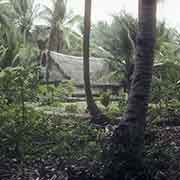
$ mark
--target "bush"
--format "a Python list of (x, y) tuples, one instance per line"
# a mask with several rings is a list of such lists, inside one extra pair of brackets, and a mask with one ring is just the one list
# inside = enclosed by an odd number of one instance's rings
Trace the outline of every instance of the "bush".
[(10, 67), (0, 71), (0, 95), (6, 97), (6, 99), (10, 102), (18, 103), (18, 104), (28, 100), (34, 100), (34, 97), (36, 97), (36, 93), (38, 81), (38, 70), (39, 70), (37, 66), (32, 66), (28, 68), (22, 67), (13, 67), (15, 68)]
[[(8, 68), (0, 72), (0, 86), (3, 90), (0, 95), (0, 158), (5, 159), (14, 158), (20, 160), (34, 159), (47, 157), (49, 155), (57, 154), (58, 156), (76, 160), (83, 157), (90, 159), (99, 158), (101, 153), (101, 144), (100, 146), (101, 131), (90, 125), (87, 121), (83, 121), (72, 116), (66, 118), (50, 115), (43, 114), (42, 112), (38, 112), (26, 105), (26, 102), (32, 101), (31, 100), (32, 91), (34, 93), (33, 97), (37, 95), (35, 80), (35, 73), (32, 69), (28, 70), (23, 67), (18, 67), (14, 68)], [(42, 94), (48, 92), (52, 93), (53, 97), (61, 91), (63, 95), (68, 95), (73, 89), (71, 85), (64, 83), (61, 87), (57, 87), (49, 85), (40, 89)], [(71, 104), (65, 107), (67, 112), (79, 112), (78, 108), (76, 104)], [(9, 89), (13, 90), (13, 94), (9, 93)]]
[(111, 96), (110, 92), (103, 92), (101, 95), (100, 100), (101, 104), (105, 106), (106, 107), (109, 105), (110, 101), (110, 96)]
[(121, 113), (117, 103), (111, 103), (106, 109), (107, 116), (111, 118), (109, 119), (113, 119), (120, 115), (120, 113)]
[(67, 97), (72, 96), (75, 86), (74, 88), (74, 83), (71, 81), (65, 81), (67, 82), (63, 82), (58, 85), (49, 84), (39, 85), (38, 88), (38, 94), (40, 101), (42, 105), (55, 105), (57, 101), (64, 102), (65, 102)]
[[(1, 157), (5, 158), (12, 158), (23, 159), (27, 156), (32, 156), (37, 149), (36, 148), (34, 149), (36, 141), (35, 139), (39, 138), (39, 132), (40, 134), (42, 130), (45, 132), (45, 128), (46, 126), (44, 125), (40, 114), (36, 112), (31, 109), (25, 109), (24, 113), (23, 111), (22, 113), (22, 107), (14, 104), (9, 104), (11, 105), (4, 104), (2, 109), (1, 107), (0, 110), (0, 145), (1, 143), (0, 148)], [(1, 102), (7, 100), (2, 100), (2, 98), (1, 97)]]
[(168, 80), (159, 79), (161, 78), (156, 78), (154, 77), (152, 85), (151, 103), (152, 104), (155, 106), (156, 110), (157, 113), (158, 111), (158, 116), (164, 116), (164, 114), (168, 115), (170, 109), (170, 111), (174, 109), (179, 109), (180, 100), (179, 85), (177, 81), (177, 83), (167, 79)]
[[(5, 159), (14, 158), (20, 160), (30, 160), (40, 158), (45, 158), (49, 155), (53, 155), (54, 154), (68, 159), (72, 159), (76, 160), (80, 158), (84, 157), (88, 159), (94, 159), (100, 158), (101, 152), (100, 137), (101, 139), (101, 131), (90, 125), (87, 121), (83, 121), (79, 119), (69, 118), (53, 117), (55, 116), (48, 117), (41, 112), (37, 112), (31, 109), (26, 109), (25, 118), (22, 119), (21, 108), (16, 105), (10, 105), (4, 106), (4, 104), (0, 111), (0, 158)], [(1, 104), (7, 102), (1, 98)]]
[(72, 113), (78, 113), (79, 111), (77, 104), (69, 104), (65, 106), (65, 112)]

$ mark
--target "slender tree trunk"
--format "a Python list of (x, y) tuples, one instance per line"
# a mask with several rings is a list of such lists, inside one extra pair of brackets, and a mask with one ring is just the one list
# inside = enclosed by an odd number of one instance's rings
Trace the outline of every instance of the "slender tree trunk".
[(89, 56), (90, 38), (91, 19), (91, 0), (85, 0), (85, 8), (84, 25), (84, 33), (83, 50), (83, 60), (84, 76), (84, 80), (85, 90), (87, 102), (87, 107), (90, 113), (91, 114), (94, 121), (94, 122), (99, 123), (103, 121), (107, 120), (107, 119), (98, 108), (93, 98), (92, 92), (91, 90), (90, 73)]
[(62, 51), (64, 44), (64, 35), (63, 31), (59, 28), (58, 23), (59, 22), (61, 21), (62, 24), (64, 17), (65, 19), (66, 8), (65, 1), (63, 0), (56, 0), (54, 5), (53, 18), (51, 24), (51, 29), (49, 37), (48, 46), (48, 50), (58, 52), (62, 52)]
[[(146, 115), (148, 108), (148, 104), (150, 92), (151, 83), (152, 79), (152, 72), (154, 53), (155, 40), (156, 20), (156, 4), (157, 4), (156, 0), (139, 0), (139, 19), (137, 40), (136, 47), (136, 52), (135, 65), (131, 87), (129, 96), (127, 109), (122, 122), (120, 123), (118, 127), (114, 132), (112, 139), (112, 147), (114, 154), (114, 158), (118, 161), (124, 162), (124, 164), (131, 166), (134, 162), (137, 167), (137, 162), (141, 162), (144, 149), (144, 134), (146, 122)], [(136, 166), (132, 166), (133, 168)]]
[(90, 71), (89, 56), (90, 38), (91, 19), (91, 0), (85, 0), (85, 8), (84, 25), (84, 34), (83, 51), (83, 59), (84, 75), (85, 93), (86, 93), (87, 103), (88, 109), (93, 116), (96, 116), (97, 113), (99, 113), (97, 106), (95, 103), (95, 102), (92, 95), (90, 79)]

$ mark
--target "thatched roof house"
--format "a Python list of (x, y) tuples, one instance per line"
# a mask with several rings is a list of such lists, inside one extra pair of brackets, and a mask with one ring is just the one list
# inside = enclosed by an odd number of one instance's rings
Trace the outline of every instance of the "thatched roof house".
[[(52, 82), (59, 81), (72, 80), (77, 84), (83, 84), (83, 58), (81, 57), (72, 56), (66, 55), (51, 51), (49, 51), (48, 54), (48, 60), (50, 65), (48, 69), (49, 71), (49, 81)], [(106, 60), (101, 58), (96, 58), (92, 57), (91, 59), (90, 57), (90, 78), (92, 82), (92, 84), (103, 83), (109, 83), (108, 80), (103, 80), (106, 78), (102, 78), (106, 76), (110, 73), (110, 69), (108, 64)]]
[[(51, 83), (57, 83), (62, 82), (68, 80), (72, 80), (76, 86), (76, 90), (75, 94), (80, 95), (84, 95), (84, 90), (83, 69), (83, 58), (81, 57), (71, 56), (51, 51), (43, 51), (41, 57), (41, 62), (40, 62), (43, 72), (44, 70), (43, 77), (44, 81), (46, 81), (47, 71), (48, 68), (48, 82)], [(121, 85), (117, 83), (112, 81), (110, 73), (111, 74), (112, 73), (109, 66), (108, 62), (104, 59), (103, 58), (99, 58), (91, 57), (90, 60), (90, 74), (91, 86), (93, 94), (98, 94), (103, 91), (109, 90), (113, 92), (113, 93), (117, 93)]]

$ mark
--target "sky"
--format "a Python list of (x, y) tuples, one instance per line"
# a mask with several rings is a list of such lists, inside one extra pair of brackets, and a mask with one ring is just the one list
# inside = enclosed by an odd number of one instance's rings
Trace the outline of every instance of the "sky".
[[(138, 0), (92, 0), (92, 22), (96, 22), (100, 20), (105, 20), (110, 21), (111, 17), (111, 14), (120, 12), (121, 10), (125, 10), (131, 14), (135, 17), (137, 17), (138, 5)], [(180, 0), (165, 0), (164, 3), (160, 3), (158, 6), (158, 19), (167, 21), (168, 24), (172, 26), (178, 27), (180, 30)], [(83, 15), (84, 5), (84, 1), (86, 0), (69, 0), (69, 8), (73, 9), (75, 13), (77, 13)]]
[[(120, 12), (121, 10), (125, 10), (125, 11), (130, 13), (131, 14), (135, 17), (137, 17), (138, 7), (138, 0), (92, 0), (92, 21), (95, 23), (99, 21), (100, 20), (108, 21), (110, 22), (112, 14)], [(180, 0), (164, 0), (164, 3), (159, 3), (158, 8), (158, 19), (161, 20), (165, 20), (170, 26), (177, 27), (180, 31)], [(68, 8), (73, 10), (75, 14), (78, 14), (83, 15), (84, 13), (84, 4), (85, 0), (68, 0)], [(46, 5), (47, 3), (53, 0), (35, 0), (38, 2), (44, 2)]]

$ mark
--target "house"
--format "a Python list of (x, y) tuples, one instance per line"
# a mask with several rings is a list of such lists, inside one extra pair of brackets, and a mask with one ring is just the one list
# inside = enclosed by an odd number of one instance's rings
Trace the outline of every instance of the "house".
[[(71, 56), (51, 51), (45, 51), (42, 53), (41, 60), (41, 64), (40, 62), (43, 72), (44, 76), (43, 78), (45, 82), (47, 80), (46, 75), (47, 77), (47, 68), (48, 70), (48, 82), (51, 83), (58, 83), (69, 80), (73, 81), (78, 90), (79, 91), (75, 93), (84, 94), (84, 90), (83, 69), (83, 58), (81, 57)], [(99, 92), (101, 90), (113, 90), (117, 91), (118, 90), (120, 86), (117, 82), (113, 82), (111, 78), (109, 78), (109, 76), (112, 72), (111, 71), (108, 63), (106, 59), (100, 58), (91, 57), (90, 60), (90, 78), (92, 86), (93, 93), (95, 94)]]

